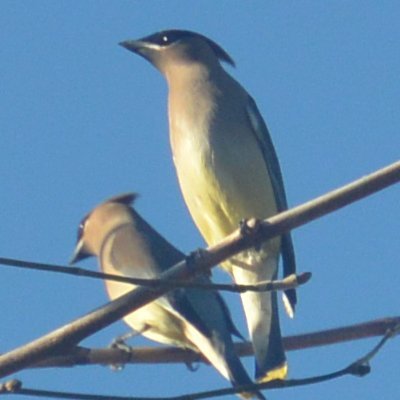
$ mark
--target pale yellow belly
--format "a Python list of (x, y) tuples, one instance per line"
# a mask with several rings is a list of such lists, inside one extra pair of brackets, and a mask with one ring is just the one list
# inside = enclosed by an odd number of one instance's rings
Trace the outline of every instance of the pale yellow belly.
[[(174, 157), (179, 181), (184, 198), (194, 221), (208, 244), (214, 244), (220, 241), (238, 227), (241, 220), (254, 217), (261, 219), (269, 217), (277, 212), (276, 202), (268, 172), (261, 152), (256, 142), (252, 140), (241, 142), (232, 143), (228, 146), (203, 153), (197, 148), (191, 148), (192, 143), (187, 143), (187, 149)], [(267, 249), (271, 252), (275, 253), (279, 252), (279, 239), (268, 242)]]
[[(185, 320), (178, 317), (168, 309), (171, 307), (163, 297), (161, 298), (127, 315), (122, 319), (134, 330), (140, 333), (144, 336), (154, 341), (165, 344), (186, 348), (190, 348), (195, 351), (199, 350), (189, 341), (185, 334), (186, 326)], [(113, 300), (119, 297), (133, 289), (133, 285), (116, 282), (108, 281), (106, 287), (110, 299)], [(121, 274), (114, 270), (113, 273)]]

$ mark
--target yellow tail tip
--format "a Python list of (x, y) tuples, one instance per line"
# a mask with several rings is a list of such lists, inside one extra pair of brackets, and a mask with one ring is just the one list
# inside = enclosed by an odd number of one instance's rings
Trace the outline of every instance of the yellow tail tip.
[(267, 372), (264, 376), (259, 378), (258, 381), (260, 383), (265, 383), (274, 380), (278, 380), (276, 379), (282, 380), (286, 379), (286, 378), (288, 374), (288, 364), (285, 362), (276, 368)]
[(240, 394), (239, 392), (239, 396), (244, 399), (247, 400), (255, 399), (258, 397), (255, 394), (246, 392), (241, 392)]

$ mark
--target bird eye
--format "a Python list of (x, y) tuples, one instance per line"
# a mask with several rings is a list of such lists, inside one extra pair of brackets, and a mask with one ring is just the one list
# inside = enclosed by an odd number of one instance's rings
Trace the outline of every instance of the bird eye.
[(186, 37), (195, 35), (192, 32), (180, 30), (170, 30), (166, 31), (158, 32), (149, 36), (145, 37), (140, 40), (161, 46), (168, 46)]
[(88, 217), (88, 215), (81, 220), (81, 221), (78, 228), (77, 235), (77, 242), (81, 241), (80, 240), (83, 236), (85, 228), (85, 225), (87, 221)]

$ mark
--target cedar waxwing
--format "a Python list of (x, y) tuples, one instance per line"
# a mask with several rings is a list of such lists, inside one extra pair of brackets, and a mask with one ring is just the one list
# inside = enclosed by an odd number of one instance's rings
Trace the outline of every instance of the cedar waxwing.
[[(241, 337), (231, 319), (228, 309), (221, 296), (216, 292), (197, 289), (176, 289), (145, 306), (124, 317), (125, 322), (136, 331), (155, 341), (192, 350), (201, 354), (227, 379), (235, 386), (251, 384), (252, 382), (235, 352), (231, 334)], [(104, 273), (147, 279), (159, 278), (160, 274), (185, 258), (185, 255), (168, 242), (143, 219), (130, 205), (136, 198), (136, 194), (125, 194), (113, 198), (99, 205), (83, 219), (79, 227), (77, 244), (71, 263), (90, 256), (96, 256)], [(106, 288), (110, 299), (116, 299), (136, 287), (131, 284), (105, 280)], [(205, 274), (195, 279), (194, 282), (211, 283)], [(243, 397), (255, 396), (264, 400), (262, 393), (244, 393)]]
[[(208, 244), (215, 244), (237, 228), (241, 220), (251, 218), (266, 218), (288, 208), (279, 162), (268, 131), (254, 101), (244, 88), (223, 69), (221, 61), (234, 66), (233, 60), (219, 45), (202, 35), (193, 32), (180, 30), (167, 30), (136, 40), (123, 41), (121, 45), (145, 58), (163, 74), (167, 81), (169, 90), (168, 103), (170, 139), (177, 175), (184, 198), (193, 219)], [(276, 292), (255, 293), (246, 291), (241, 297), (255, 354), (257, 379), (263, 381), (287, 377), (287, 365), (281, 338), (278, 313)], [(238, 284), (251, 284), (276, 278), (279, 257), (282, 253), (284, 276), (295, 273), (295, 259), (291, 236), (289, 232), (281, 237), (271, 240), (260, 248), (243, 252), (222, 265)], [(292, 289), (285, 292), (284, 303), (289, 316), (293, 316), (297, 293)]]

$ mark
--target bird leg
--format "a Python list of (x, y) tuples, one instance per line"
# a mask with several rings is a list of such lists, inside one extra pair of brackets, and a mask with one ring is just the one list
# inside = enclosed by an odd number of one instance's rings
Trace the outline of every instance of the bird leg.
[(111, 348), (117, 348), (122, 350), (129, 351), (130, 347), (131, 346), (127, 345), (126, 341), (141, 334), (146, 331), (148, 328), (147, 326), (142, 329), (142, 330), (138, 331), (132, 330), (128, 332), (113, 339), (110, 345)]

